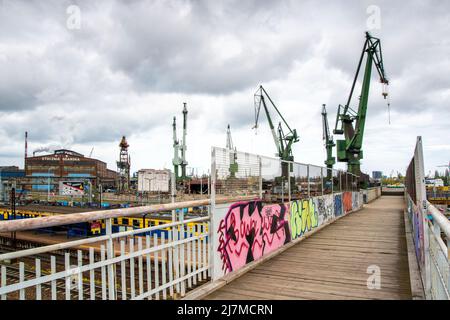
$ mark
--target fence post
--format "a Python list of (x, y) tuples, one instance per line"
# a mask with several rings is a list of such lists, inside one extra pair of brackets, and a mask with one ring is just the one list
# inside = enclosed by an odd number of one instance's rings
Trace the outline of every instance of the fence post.
[(323, 169), (325, 168), (321, 168), (320, 172), (321, 170), (321, 194), (323, 197), (324, 193), (323, 182), (323, 176), (324, 178), (323, 173)]
[(310, 198), (310, 166), (308, 163), (307, 168), (307, 184), (308, 198)]
[(290, 166), (294, 164), (290, 162), (288, 164), (288, 201), (290, 204), (291, 200), (291, 173)]
[(215, 274), (215, 254), (214, 250), (215, 244), (215, 226), (214, 221), (215, 211), (216, 183), (216, 178), (217, 180), (216, 171), (216, 156), (215, 149), (213, 146), (211, 153), (211, 183), (210, 202), (209, 223), (208, 236), (209, 242), (208, 240), (209, 250), (209, 272), (211, 277), (211, 281), (213, 281)]
[(262, 185), (262, 159), (259, 155), (258, 157), (259, 167), (259, 197), (261, 200), (263, 196)]
[(332, 171), (331, 172), (330, 176), (331, 178), (331, 194), (335, 193), (334, 192), (334, 176), (333, 169), (328, 169), (327, 167), (327, 176), (328, 174), (328, 170)]
[[(106, 231), (106, 235), (110, 236), (109, 237), (107, 241), (107, 260), (113, 259), (115, 255), (114, 252), (113, 243), (113, 239), (111, 238), (112, 232), (112, 219), (108, 217), (105, 222)], [(108, 263), (108, 283), (109, 300), (115, 300), (115, 277), (114, 264), (110, 263), (109, 265)]]

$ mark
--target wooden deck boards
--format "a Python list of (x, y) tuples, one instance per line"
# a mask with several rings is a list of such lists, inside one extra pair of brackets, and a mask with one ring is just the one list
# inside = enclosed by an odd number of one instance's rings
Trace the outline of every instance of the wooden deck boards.
[[(411, 299), (411, 293), (403, 213), (403, 198), (399, 196), (385, 196), (367, 205), (360, 211), (346, 216), (270, 260), (263, 263), (229, 284), (210, 294), (205, 299), (245, 300), (262, 299)], [(371, 265), (378, 265), (381, 270), (381, 289), (367, 289), (368, 274), (366, 269)]]

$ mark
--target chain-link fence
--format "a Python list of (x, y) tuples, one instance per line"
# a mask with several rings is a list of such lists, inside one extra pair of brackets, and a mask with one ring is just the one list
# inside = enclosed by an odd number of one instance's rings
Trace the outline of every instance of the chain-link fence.
[(253, 196), (261, 198), (266, 202), (278, 203), (293, 200), (304, 199), (344, 191), (358, 191), (358, 177), (348, 172), (318, 166), (285, 161), (278, 159), (216, 147), (212, 147), (212, 161), (215, 168), (215, 191), (217, 195), (230, 196)]

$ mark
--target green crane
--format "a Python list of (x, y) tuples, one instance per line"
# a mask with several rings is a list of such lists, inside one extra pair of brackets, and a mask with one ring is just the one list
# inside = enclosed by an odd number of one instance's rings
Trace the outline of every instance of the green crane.
[(328, 170), (327, 171), (327, 179), (331, 180), (332, 174), (332, 170), (335, 163), (335, 158), (332, 153), (333, 148), (336, 144), (334, 142), (333, 137), (330, 133), (327, 116), (326, 106), (327, 105), (323, 104), (322, 113), (323, 134), (323, 138), (326, 150), (327, 156), (326, 160), (324, 162)]
[[(173, 144), (174, 156), (172, 162), (176, 179), (182, 181), (186, 180), (188, 178), (186, 174), (186, 167), (188, 163), (186, 159), (186, 151), (187, 147), (186, 143), (187, 127), (187, 115), (188, 113), (186, 103), (183, 103), (183, 134), (181, 143), (177, 138), (176, 117), (173, 117), (173, 125), (172, 123), (173, 131)], [(179, 169), (181, 166), (181, 175), (179, 178)]]
[[(362, 145), (367, 111), (367, 107), (372, 70), (372, 65), (376, 65), (375, 66), (380, 78), (380, 81), (383, 85), (383, 95), (386, 100), (387, 94), (386, 87), (389, 83), (385, 75), (380, 39), (373, 37), (366, 31), (366, 38), (349, 96), (345, 106), (339, 105), (338, 109), (334, 134), (344, 134), (346, 140), (337, 140), (337, 158), (339, 162), (347, 162), (348, 172), (361, 176), (360, 161), (363, 157)], [(352, 97), (365, 54), (367, 56), (366, 61), (358, 109), (356, 111), (350, 107)]]
[(236, 174), (238, 171), (237, 154), (237, 150), (232, 141), (230, 125), (228, 123), (227, 131), (227, 135), (226, 148), (229, 152), (230, 165), (229, 168), (230, 176), (234, 178)]
[[(277, 154), (280, 159), (287, 161), (295, 161), (292, 152), (292, 145), (300, 140), (295, 129), (291, 129), (282, 115), (262, 85), (261, 85), (254, 95), (255, 117), (255, 124), (254, 128), (257, 128), (260, 114), (261, 106), (263, 106), (272, 134), (277, 150)], [(271, 104), (278, 114), (287, 128), (288, 130), (286, 134), (284, 132), (281, 120), (276, 131), (267, 106), (266, 99)], [(282, 163), (282, 176), (286, 178), (289, 176), (287, 163)]]

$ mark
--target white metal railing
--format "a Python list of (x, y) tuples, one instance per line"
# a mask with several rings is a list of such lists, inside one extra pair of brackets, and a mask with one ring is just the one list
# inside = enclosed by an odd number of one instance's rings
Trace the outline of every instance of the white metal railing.
[[(450, 271), (450, 262), (449, 258), (450, 242), (450, 221), (431, 204), (427, 201), (427, 210), (428, 216), (431, 216), (431, 220), (427, 220), (427, 228), (429, 251), (428, 249), (429, 261), (429, 274), (427, 277), (430, 282), (429, 286), (429, 293), (432, 299), (445, 299), (450, 300), (450, 279), (449, 275)], [(442, 239), (445, 237), (445, 241)]]
[[(185, 295), (186, 290), (207, 279), (209, 268), (209, 256), (208, 237), (209, 217), (204, 217), (185, 220), (180, 215), (180, 221), (157, 226), (116, 233), (111, 233), (111, 218), (106, 219), (106, 236), (67, 242), (0, 255), (0, 262), (10, 261), (10, 265), (2, 264), (0, 280), (0, 296), (3, 301), (8, 297), (22, 299), (64, 299), (68, 300), (75, 298), (80, 300), (87, 299), (165, 299)], [(61, 255), (56, 255), (55, 250), (71, 250)], [(86, 250), (80, 247), (88, 244), (92, 245)], [(22, 258), (18, 264), (13, 259)], [(150, 234), (160, 232), (159, 236)]]
[[(105, 225), (105, 235), (72, 241), (62, 241), (55, 244), (7, 253), (0, 254), (0, 299), (33, 299), (37, 300), (46, 299), (56, 300), (115, 299), (173, 299), (184, 296), (188, 290), (201, 284), (210, 277), (210, 215), (185, 219), (183, 209), (176, 213), (177, 209), (201, 206), (210, 206), (211, 199), (199, 200), (157, 205), (78, 213), (0, 222), (0, 233), (10, 232), (27, 231), (54, 226), (70, 225), (76, 223), (103, 220)], [(113, 219), (165, 211), (172, 212), (171, 220), (164, 224), (119, 232), (113, 232)], [(214, 199), (216, 204), (252, 199), (255, 197), (238, 197), (230, 198), (223, 197)]]
[(408, 168), (406, 179), (406, 184), (407, 188), (405, 195), (408, 206), (408, 214), (414, 236), (414, 244), (426, 298), (436, 300), (450, 300), (450, 234), (450, 220), (445, 216), (434, 206), (426, 200), (424, 180), (424, 172), (422, 142), (421, 137), (418, 137), (414, 155)]

